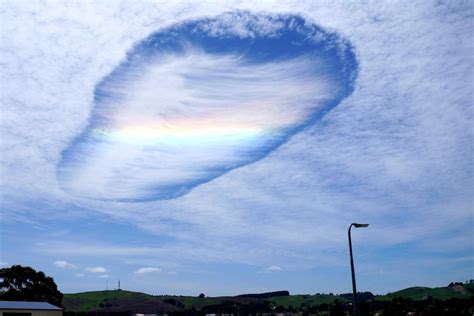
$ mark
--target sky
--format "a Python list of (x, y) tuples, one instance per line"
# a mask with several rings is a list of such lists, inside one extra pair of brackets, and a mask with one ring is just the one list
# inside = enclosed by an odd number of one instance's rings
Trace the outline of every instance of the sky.
[(68, 293), (116, 288), (120, 278), (122, 288), (154, 294), (227, 295), (288, 289), (293, 294), (346, 293), (351, 291), (347, 230), (351, 222), (370, 223), (370, 227), (352, 230), (358, 290), (382, 294), (411, 286), (444, 286), (451, 282), (474, 279), (474, 229), (473, 45), (473, 1), (202, 1), (0, 1), (0, 6), (0, 265), (25, 264), (52, 276), (62, 292)]

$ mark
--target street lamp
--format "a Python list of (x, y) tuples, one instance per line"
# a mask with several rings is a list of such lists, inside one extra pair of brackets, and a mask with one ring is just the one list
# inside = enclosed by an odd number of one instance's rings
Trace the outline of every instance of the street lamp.
[(350, 254), (350, 258), (351, 268), (352, 278), (353, 296), (354, 316), (359, 316), (358, 306), (357, 301), (357, 296), (356, 298), (357, 293), (356, 286), (356, 282), (355, 275), (353, 257), (352, 247), (351, 236), (351, 229), (354, 225), (355, 228), (364, 228), (369, 226), (369, 224), (365, 224), (353, 223), (349, 226), (348, 233), (349, 246)]

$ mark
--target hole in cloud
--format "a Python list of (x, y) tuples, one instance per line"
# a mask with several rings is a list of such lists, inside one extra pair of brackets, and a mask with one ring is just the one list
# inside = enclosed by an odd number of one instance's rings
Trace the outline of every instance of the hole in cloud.
[(246, 12), (234, 12), (211, 18), (186, 22), (155, 33), (133, 47), (123, 62), (96, 86), (94, 104), (88, 125), (63, 153), (58, 168), (58, 182), (65, 191), (77, 196), (102, 200), (139, 201), (177, 198), (187, 193), (195, 187), (235, 169), (263, 158), (309, 124), (313, 124), (351, 92), (357, 71), (357, 64), (350, 43), (337, 34), (328, 32), (298, 16), (253, 14)]

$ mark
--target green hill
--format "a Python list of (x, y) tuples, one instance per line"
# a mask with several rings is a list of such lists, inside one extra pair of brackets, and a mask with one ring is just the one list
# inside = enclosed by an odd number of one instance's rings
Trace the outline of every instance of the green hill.
[[(267, 305), (298, 308), (303, 306), (310, 307), (322, 304), (330, 304), (337, 299), (341, 302), (346, 302), (350, 300), (338, 295), (319, 294), (313, 295), (291, 295), (262, 298), (236, 296), (212, 297), (201, 298), (188, 296), (155, 296), (143, 293), (120, 290), (87, 292), (72, 294), (65, 294), (63, 300), (64, 310), (70, 312), (79, 312), (102, 311), (108, 312), (119, 311), (132, 311), (138, 313), (145, 313), (168, 312), (193, 309), (200, 310), (212, 306), (216, 306), (220, 304), (253, 305)], [(376, 296), (373, 300), (382, 301), (389, 301), (396, 297), (410, 298), (414, 300), (422, 300), (429, 296), (437, 299), (446, 300), (452, 298), (469, 298), (474, 295), (474, 284), (458, 284), (445, 287), (434, 288), (424, 287), (412, 287), (381, 296)]]
[(71, 294), (65, 294), (63, 300), (63, 306), (66, 311), (77, 312), (130, 310), (140, 312), (167, 312), (193, 308), (200, 310), (206, 307), (230, 302), (238, 304), (269, 304), (274, 306), (295, 307), (299, 307), (303, 305), (309, 306), (313, 306), (325, 303), (330, 303), (337, 299), (342, 302), (348, 301), (345, 298), (337, 296), (323, 294), (313, 295), (300, 295), (278, 296), (267, 298), (257, 298), (236, 296), (210, 297), (201, 298), (186, 296), (155, 296), (143, 293), (122, 290), (118, 291), (100, 291)]
[(98, 291), (69, 294), (65, 294), (63, 300), (63, 306), (66, 311), (81, 312), (86, 312), (99, 310), (108, 311), (131, 310), (133, 311), (138, 310), (142, 312), (153, 311), (167, 312), (177, 310), (175, 306), (164, 302), (159, 298), (148, 294), (121, 290), (111, 290), (109, 291)]
[(112, 290), (108, 291), (100, 291), (69, 294), (65, 294), (63, 300), (63, 306), (65, 310), (69, 312), (114, 311), (134, 311), (142, 313), (147, 312), (151, 313), (177, 311), (185, 309), (195, 308), (199, 310), (206, 306), (222, 304), (224, 302), (231, 302), (239, 304), (251, 304), (262, 303), (264, 300), (247, 297), (208, 297), (202, 298), (186, 296), (155, 296), (143, 293), (120, 290)]
[(396, 297), (410, 298), (414, 300), (421, 300), (429, 296), (438, 299), (444, 300), (452, 298), (468, 298), (474, 295), (474, 284), (465, 284), (461, 285), (457, 285), (445, 287), (432, 288), (426, 287), (412, 287), (408, 288), (381, 296), (377, 296), (375, 300), (387, 301), (385, 300), (390, 300)]

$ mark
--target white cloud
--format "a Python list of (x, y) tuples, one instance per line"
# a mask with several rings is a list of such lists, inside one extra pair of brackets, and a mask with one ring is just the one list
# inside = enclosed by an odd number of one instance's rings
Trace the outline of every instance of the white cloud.
[(144, 274), (153, 273), (157, 273), (163, 271), (160, 268), (156, 267), (142, 267), (144, 268), (140, 268), (133, 273), (138, 274)]
[(83, 273), (76, 273), (75, 276), (78, 277), (83, 277), (86, 275)]
[(77, 266), (66, 261), (60, 260), (56, 261), (55, 260), (54, 264), (56, 267), (64, 269), (76, 269), (77, 267)]
[(107, 271), (104, 267), (98, 266), (96, 267), (88, 267), (84, 269), (87, 271), (93, 273), (105, 273)]
[(270, 272), (279, 272), (283, 270), (280, 266), (274, 265), (270, 266), (265, 269), (265, 271)]
[(109, 278), (109, 275), (107, 274), (102, 274), (104, 275), (99, 275), (98, 278)]

